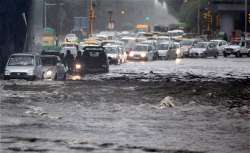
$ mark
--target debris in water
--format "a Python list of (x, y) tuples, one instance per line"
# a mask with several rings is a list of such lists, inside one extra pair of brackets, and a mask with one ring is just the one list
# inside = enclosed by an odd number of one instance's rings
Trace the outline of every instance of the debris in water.
[(160, 101), (160, 109), (163, 109), (167, 107), (175, 107), (174, 100), (174, 98), (169, 96), (166, 97)]

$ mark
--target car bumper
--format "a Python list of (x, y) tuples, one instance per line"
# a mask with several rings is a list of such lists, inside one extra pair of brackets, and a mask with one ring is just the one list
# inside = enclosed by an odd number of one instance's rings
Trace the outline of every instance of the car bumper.
[(129, 55), (128, 60), (147, 60), (147, 57), (137, 56), (130, 56)]
[(101, 67), (89, 68), (85, 68), (85, 73), (101, 73), (105, 72), (109, 69), (108, 66), (106, 67)]
[(205, 57), (205, 55), (201, 53), (191, 53), (190, 52), (189, 57), (197, 58), (201, 57)]
[(22, 79), (29, 80), (33, 80), (37, 77), (33, 75), (4, 75), (4, 79), (6, 80), (11, 79)]
[(109, 57), (108, 59), (110, 63), (114, 63), (118, 62), (118, 59), (117, 58), (113, 58)]

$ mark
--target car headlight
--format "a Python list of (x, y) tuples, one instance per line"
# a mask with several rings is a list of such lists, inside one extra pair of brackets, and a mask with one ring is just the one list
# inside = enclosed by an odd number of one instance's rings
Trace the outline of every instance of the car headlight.
[(10, 75), (10, 71), (6, 70), (5, 71), (5, 75)]
[(132, 57), (134, 56), (134, 53), (130, 52), (132, 53), (129, 53), (129, 56)]
[(34, 70), (30, 70), (26, 73), (29, 75), (34, 75)]
[(81, 65), (80, 64), (76, 64), (75, 67), (75, 68), (79, 70), (80, 68), (81, 70)]
[(145, 53), (141, 53), (141, 57), (146, 57), (148, 55)]
[(51, 77), (53, 73), (50, 69), (49, 71), (46, 72), (46, 76), (49, 77)]

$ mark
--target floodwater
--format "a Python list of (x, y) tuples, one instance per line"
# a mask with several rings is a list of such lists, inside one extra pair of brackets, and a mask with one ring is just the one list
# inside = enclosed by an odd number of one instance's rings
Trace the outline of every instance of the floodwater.
[[(249, 71), (245, 69), (249, 63), (249, 59), (228, 59), (227, 64), (222, 65), (218, 64), (222, 59), (197, 60), (193, 63), (189, 59), (183, 61), (184, 65), (179, 66), (173, 61), (160, 61), (144, 63), (139, 61), (111, 67), (111, 73), (105, 75), (87, 76), (83, 81), (68, 81), (64, 82), (44, 81), (29, 82), (20, 80), (0, 81), (0, 93), (1, 97), (0, 110), (0, 132), (1, 136), (0, 143), (0, 152), (6, 153), (25, 152), (71, 153), (94, 152), (99, 153), (103, 152), (112, 153), (120, 152), (129, 153), (161, 152), (168, 153), (248, 153), (250, 149), (250, 124), (249, 109), (250, 89), (249, 80), (245, 78)], [(216, 79), (199, 81), (188, 81), (186, 76), (184, 80), (153, 81), (149, 79), (156, 75), (175, 77), (175, 73), (169, 73), (173, 66), (181, 67), (177, 73), (187, 74), (183, 67), (187, 68), (197, 76), (201, 76), (201, 71), (206, 79), (206, 74), (217, 73), (219, 77), (228, 77), (227, 73), (233, 70), (236, 81), (231, 80), (223, 82), (216, 82)], [(160, 101), (167, 96), (173, 97), (175, 107), (160, 107)], [(129, 80), (130, 76), (134, 79), (137, 73), (141, 80), (133, 79)], [(151, 69), (153, 65), (157, 65), (152, 74)], [(244, 72), (240, 75), (235, 74), (240, 70)], [(238, 64), (229, 69), (229, 65)], [(215, 62), (218, 66), (214, 65), (208, 64)], [(225, 71), (216, 73), (218, 69)], [(206, 63), (207, 70), (197, 70), (204, 69)], [(163, 68), (167, 70), (161, 74)], [(142, 74), (147, 76), (141, 79)]]

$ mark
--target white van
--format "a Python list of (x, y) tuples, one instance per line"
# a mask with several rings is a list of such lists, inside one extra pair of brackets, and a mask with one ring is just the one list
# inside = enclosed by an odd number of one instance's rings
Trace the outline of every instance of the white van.
[(41, 79), (43, 78), (43, 74), (41, 61), (40, 56), (32, 54), (12, 54), (8, 60), (8, 61), (5, 68), (4, 77), (5, 80), (12, 79), (21, 79), (30, 80)]

